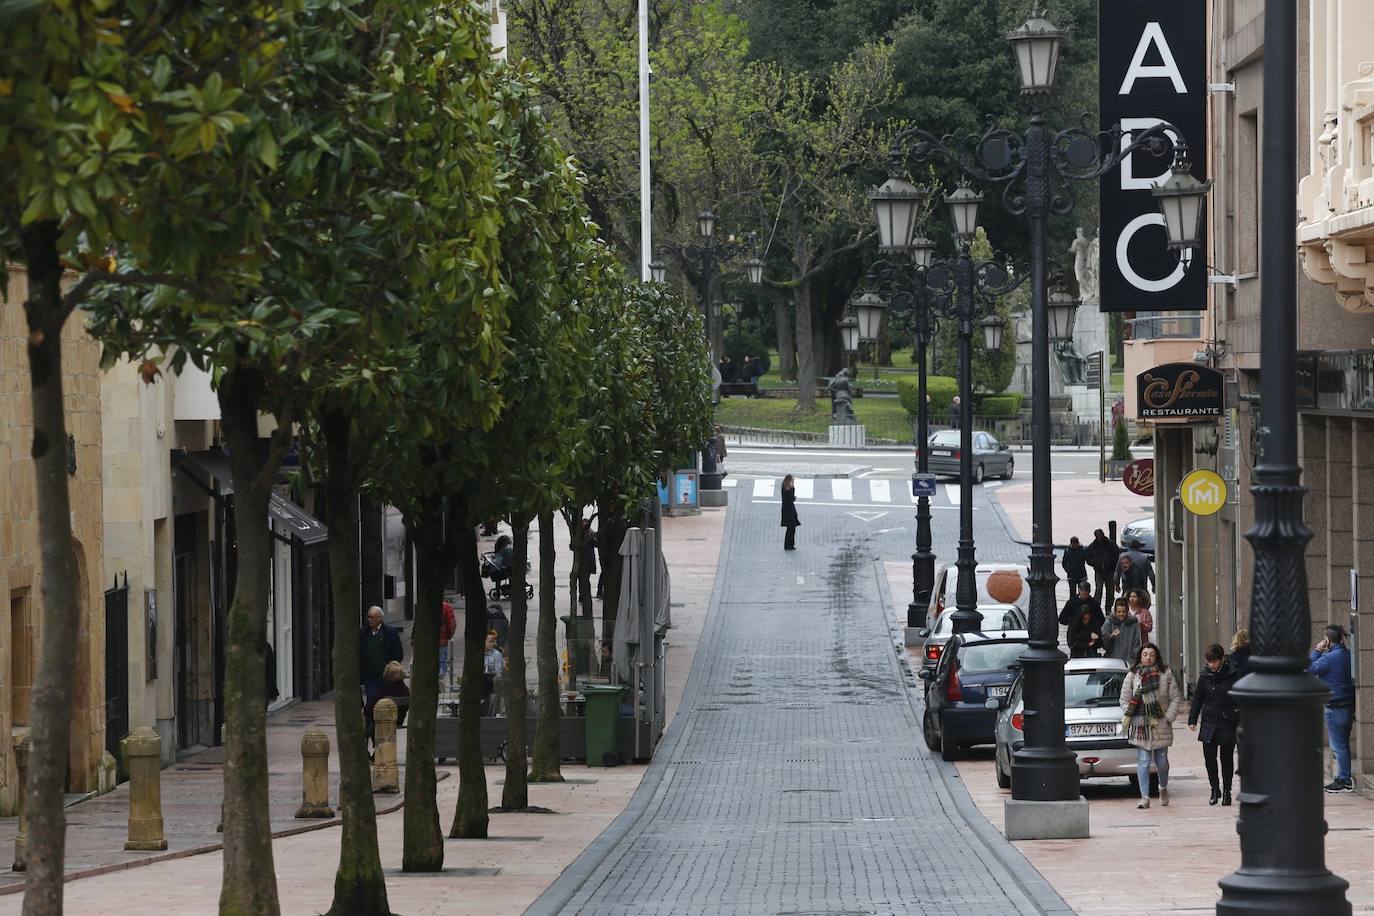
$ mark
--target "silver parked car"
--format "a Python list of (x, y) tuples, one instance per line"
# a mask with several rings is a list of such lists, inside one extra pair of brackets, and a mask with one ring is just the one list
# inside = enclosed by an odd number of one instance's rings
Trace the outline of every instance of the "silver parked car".
[[(1137, 786), (1136, 749), (1128, 743), (1122, 731), (1121, 688), (1127, 669), (1126, 663), (1118, 659), (1079, 658), (1069, 660), (1065, 667), (1065, 705), (1066, 745), (1076, 754), (1080, 778), (1128, 777), (1133, 787)], [(995, 766), (997, 783), (1002, 789), (1011, 787), (1011, 757), (1024, 744), (1023, 723), (1023, 678), (1017, 681), (1005, 701), (987, 700), (990, 707), (995, 702), (999, 710), (995, 731)], [(1156, 782), (1152, 770), (1151, 791)]]
[[(922, 670), (934, 669), (938, 663), (945, 646), (953, 635), (953, 615), (956, 608), (952, 605), (943, 610), (936, 618), (933, 627), (923, 629), (918, 633), (924, 638), (922, 658)], [(977, 609), (984, 617), (979, 631), (990, 634), (1006, 631), (1020, 631), (1027, 627), (1027, 617), (1025, 611), (1012, 604), (978, 604)]]
[[(974, 483), (981, 483), (985, 476), (998, 476), (1004, 479), (1011, 479), (1014, 474), (1014, 457), (1010, 449), (998, 441), (992, 434), (982, 431), (973, 431), (972, 436), (973, 445), (972, 466), (972, 479)], [(929, 472), (936, 475), (958, 477), (961, 472), (961, 433), (956, 428), (934, 432), (927, 440)], [(919, 466), (919, 450), (916, 458)]]

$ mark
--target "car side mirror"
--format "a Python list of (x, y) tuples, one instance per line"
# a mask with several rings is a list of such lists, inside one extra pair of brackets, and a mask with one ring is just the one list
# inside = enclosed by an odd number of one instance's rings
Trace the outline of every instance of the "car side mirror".
[(998, 697), (989, 697), (985, 703), (985, 708), (991, 710), (1000, 710), (1002, 707), (1002, 699)]
[(929, 628), (923, 628), (918, 631), (918, 635), (922, 638), (926, 638), (929, 637), (931, 632)]
[(922, 680), (928, 681), (932, 680), (934, 676), (934, 672), (929, 669), (922, 669), (918, 671), (918, 677)]

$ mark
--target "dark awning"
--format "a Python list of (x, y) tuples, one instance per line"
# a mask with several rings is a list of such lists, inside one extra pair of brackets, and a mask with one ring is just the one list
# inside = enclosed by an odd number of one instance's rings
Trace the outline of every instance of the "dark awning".
[[(194, 451), (184, 452), (179, 450), (172, 453), (173, 466), (191, 474), (202, 488), (220, 498), (230, 495), (234, 492), (229, 456), (219, 450)], [(269, 516), (283, 526), (291, 536), (305, 546), (310, 546), (326, 540), (328, 536), (327, 528), (307, 511), (274, 492), (269, 499)]]

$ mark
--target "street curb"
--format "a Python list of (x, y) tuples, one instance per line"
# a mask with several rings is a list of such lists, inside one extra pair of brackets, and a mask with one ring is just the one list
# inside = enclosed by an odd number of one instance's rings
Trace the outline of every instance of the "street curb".
[(994, 510), (994, 513), (1001, 523), (1009, 539), (1016, 544), (1029, 547), (1031, 542), (1020, 538), (1000, 502), (995, 491), (984, 491)]
[[(64, 874), (64, 884), (83, 879), (92, 878), (223, 850), (221, 842), (182, 849), (126, 862), (113, 863)], [(271, 834), (272, 840), (289, 837), (342, 825), (342, 816), (336, 813), (335, 817), (277, 831)], [(9, 885), (0, 887), (0, 896), (22, 893), (26, 887), (26, 881), (19, 881)], [(376, 816), (380, 817), (402, 809), (404, 802), (403, 793), (393, 806), (376, 809)], [(436, 784), (449, 778), (451, 773), (447, 771), (436, 771)]]
[(672, 756), (684, 733), (689, 713), (705, 680), (704, 671), (711, 662), (710, 653), (701, 651), (702, 647), (709, 644), (723, 617), (719, 610), (723, 592), (718, 559), (734, 536), (736, 513), (728, 513), (718, 554), (716, 579), (707, 608), (707, 617), (677, 711), (628, 805), (622, 812), (562, 873), (525, 911), (525, 916), (557, 916), (593, 876), (616, 846), (658, 798), (659, 790), (672, 773)]
[[(981, 842), (981, 848), (993, 857), (1011, 877), (1024, 895), (1046, 916), (1072, 915), (1074, 911), (1014, 845), (983, 816), (973, 801), (953, 764), (933, 756), (929, 759), (945, 783), (946, 797), (952, 804), (952, 808)], [(923, 701), (918, 701), (917, 688), (909, 682), (915, 677), (900, 641), (894, 636), (894, 661), (898, 669), (897, 675), (918, 723), (922, 719)], [(883, 562), (880, 558), (873, 565), (879, 591), (880, 602), (889, 631), (895, 634), (894, 625), (896, 611), (888, 585)], [(969, 845), (970, 851), (977, 854), (979, 848)], [(903, 666), (911, 677), (904, 677)]]

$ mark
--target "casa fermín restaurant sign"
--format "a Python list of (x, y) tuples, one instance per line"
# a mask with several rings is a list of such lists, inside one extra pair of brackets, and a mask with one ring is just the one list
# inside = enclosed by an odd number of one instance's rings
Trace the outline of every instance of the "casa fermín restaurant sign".
[(1141, 419), (1187, 419), (1220, 417), (1223, 412), (1223, 375), (1215, 369), (1190, 363), (1171, 363), (1155, 367), (1137, 376), (1138, 411)]

